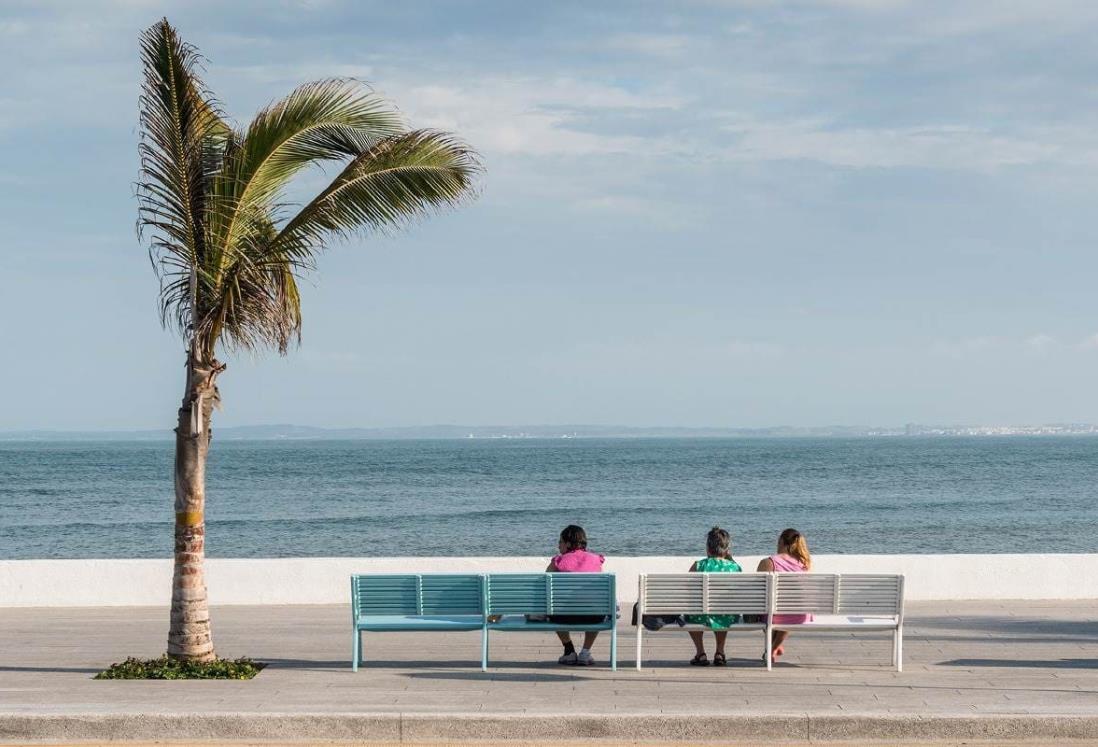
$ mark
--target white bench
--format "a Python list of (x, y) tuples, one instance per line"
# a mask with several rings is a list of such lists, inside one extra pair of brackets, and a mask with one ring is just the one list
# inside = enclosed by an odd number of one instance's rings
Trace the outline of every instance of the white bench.
[[(642, 651), (643, 619), (644, 615), (752, 615), (765, 616), (770, 608), (772, 582), (768, 573), (711, 573), (689, 572), (669, 574), (642, 574), (639, 578), (636, 644), (636, 669), (642, 669)], [(765, 622), (747, 623), (742, 621), (729, 627), (729, 631), (746, 630), (767, 631)], [(677, 625), (667, 626), (668, 630), (708, 630), (704, 625), (689, 624), (683, 628)]]
[[(676, 573), (672, 574), (642, 574), (639, 578), (637, 619), (637, 669), (641, 669), (643, 615), (762, 615), (766, 622), (735, 624), (729, 630), (764, 630), (767, 670), (773, 669), (770, 654), (774, 631), (816, 630), (839, 631), (891, 631), (893, 635), (892, 665), (902, 672), (903, 576), (880, 574), (751, 573)], [(801, 623), (775, 623), (773, 615), (801, 615), (812, 614), (814, 620)], [(685, 629), (706, 629), (702, 625)]]
[(900, 575), (876, 574), (773, 573), (772, 613), (778, 615), (812, 614), (815, 619), (803, 623), (785, 624), (772, 622), (767, 632), (767, 649), (769, 659), (770, 643), (773, 630), (793, 631), (798, 630), (857, 631), (891, 631), (893, 635), (892, 665), (902, 672), (902, 643), (904, 608), (903, 599), (904, 576)]

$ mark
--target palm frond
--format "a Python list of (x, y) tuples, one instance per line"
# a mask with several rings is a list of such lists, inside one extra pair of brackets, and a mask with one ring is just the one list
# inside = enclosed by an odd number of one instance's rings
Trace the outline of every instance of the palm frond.
[[(183, 42), (165, 19), (145, 31), (141, 38), (144, 79), (141, 100), (141, 174), (139, 184), (139, 230), (148, 237), (149, 252), (161, 281), (161, 320), (180, 329), (200, 353), (212, 359), (218, 344), (252, 350), (269, 344), (284, 353), (302, 329), (298, 276), (310, 268), (327, 240), (361, 231), (391, 229), (471, 196), (480, 166), (475, 151), (448, 134), (424, 130), (407, 132), (396, 109), (358, 82), (336, 78), (307, 84), (261, 111), (244, 130), (234, 130), (222, 120), (218, 105), (198, 76), (200, 59), (196, 50)], [(343, 169), (328, 186), (281, 226), (287, 185), (304, 168), (326, 162), (339, 162)]]
[[(240, 240), (269, 218), (278, 203), (280, 194), (292, 177), (311, 164), (354, 157), (373, 143), (400, 131), (403, 125), (397, 111), (358, 82), (344, 79), (329, 79), (302, 85), (282, 100), (261, 111), (239, 138), (239, 146), (229, 151), (214, 189), (219, 201), (228, 208), (217, 217), (211, 232), (217, 247), (230, 251)], [(222, 271), (231, 264), (231, 257), (220, 256), (217, 263)]]
[(231, 347), (253, 350), (265, 345), (272, 345), (282, 353), (286, 352), (291, 341), (299, 337), (301, 325), (300, 297), (295, 274), (296, 264), (291, 258), (270, 250), (276, 230), (269, 222), (264, 228), (236, 247), (232, 262), (221, 274), (217, 293), (211, 296), (212, 303), (199, 324), (197, 334), (204, 340), (219, 341)]
[(176, 326), (185, 333), (193, 328), (198, 295), (197, 274), (207, 253), (206, 220), (211, 181), (230, 132), (198, 74), (200, 58), (196, 50), (182, 41), (165, 18), (145, 31), (140, 38), (144, 75), (140, 104), (140, 127), (139, 234), (149, 237), (150, 258), (161, 280), (161, 314), (164, 324)]
[(328, 238), (351, 235), (357, 232), (397, 228), (434, 210), (459, 203), (474, 194), (476, 177), (481, 168), (476, 152), (450, 134), (428, 130), (418, 130), (390, 137), (376, 143), (356, 156), (332, 182), (285, 225), (273, 242), (272, 249), (305, 264), (310, 263)]

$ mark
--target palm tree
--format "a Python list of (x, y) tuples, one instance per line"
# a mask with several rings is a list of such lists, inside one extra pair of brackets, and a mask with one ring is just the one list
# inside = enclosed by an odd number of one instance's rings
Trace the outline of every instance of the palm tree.
[[(211, 438), (211, 414), (220, 402), (217, 380), (227, 366), (216, 357), (220, 350), (237, 351), (273, 347), (283, 354), (300, 338), (301, 312), (297, 278), (311, 267), (329, 239), (394, 228), (472, 196), (480, 165), (476, 153), (449, 133), (407, 129), (393, 107), (357, 82), (334, 78), (306, 84), (261, 111), (244, 130), (230, 126), (199, 76), (200, 57), (164, 18), (140, 37), (144, 76), (140, 106), (139, 228), (159, 278), (162, 324), (179, 332), (186, 342), (185, 388), (176, 426), (174, 567), (168, 653), (170, 657), (201, 661), (214, 659), (203, 566), (204, 546), (205, 465)], [(338, 164), (336, 178), (303, 205), (290, 206), (285, 190), (293, 178), (311, 165)]]

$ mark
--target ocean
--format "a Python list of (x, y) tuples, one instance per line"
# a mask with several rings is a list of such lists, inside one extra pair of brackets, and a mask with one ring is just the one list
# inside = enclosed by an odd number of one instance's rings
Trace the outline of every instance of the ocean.
[[(731, 530), (734, 554), (771, 553), (777, 534), (789, 525), (803, 531), (815, 553), (1010, 553), (1098, 551), (1098, 437), (1007, 437), (1003, 438), (948, 438), (316, 440), (214, 440), (207, 471), (207, 553), (209, 557), (551, 555), (558, 531), (569, 522), (585, 526), (593, 550), (614, 555), (703, 555), (705, 532), (715, 524)], [(0, 441), (0, 558), (170, 557), (172, 548), (172, 441)]]

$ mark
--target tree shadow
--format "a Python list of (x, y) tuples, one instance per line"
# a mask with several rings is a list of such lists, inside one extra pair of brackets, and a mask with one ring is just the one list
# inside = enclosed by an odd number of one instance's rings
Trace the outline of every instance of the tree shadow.
[(309, 670), (328, 671), (342, 669), (351, 670), (351, 663), (349, 659), (339, 660), (325, 660), (297, 659), (262, 657), (263, 662), (267, 665), (267, 669), (290, 669)]
[(97, 674), (107, 668), (106, 666), (98, 668), (80, 667), (45, 667), (23, 666), (0, 666), (0, 672), (28, 672), (51, 673), (72, 673)]
[[(932, 631), (951, 630), (970, 634), (974, 632), (989, 633), (999, 638), (979, 637), (981, 641), (988, 643), (1021, 641), (1028, 642), (1050, 642), (1098, 640), (1098, 620), (1062, 620), (1042, 618), (1026, 618), (999, 616), (973, 616), (911, 617), (907, 623), (908, 631), (918, 637), (928, 628)], [(939, 638), (931, 631), (927, 638)], [(950, 637), (950, 640), (968, 639), (964, 638)]]
[[(719, 671), (722, 667), (716, 667), (711, 664), (706, 667), (697, 667), (690, 665), (688, 657), (677, 659), (643, 658), (643, 669), (669, 669), (714, 670)], [(760, 658), (736, 657), (728, 656), (725, 668), (765, 669), (765, 662)], [(786, 665), (796, 667), (797, 665), (782, 661), (775, 661), (773, 666)], [(628, 668), (635, 670), (635, 661), (630, 660)], [(624, 664), (619, 660), (619, 668)]]
[[(480, 672), (480, 660), (453, 660), (431, 659), (427, 660), (405, 659), (398, 660), (384, 659), (367, 659), (359, 665), (359, 672), (373, 669), (455, 669), (466, 670), (473, 668)], [(332, 660), (293, 659), (262, 657), (269, 668), (325, 671), (340, 670), (351, 670), (352, 664), (350, 659)], [(490, 663), (490, 670), (509, 669), (528, 669), (550, 665), (545, 662), (513, 662), (501, 661)], [(558, 666), (553, 662), (553, 668)]]
[(1030, 668), (1079, 669), (1098, 669), (1098, 659), (1078, 659), (1074, 658), (1043, 660), (995, 659), (987, 659), (969, 658), (938, 662), (942, 666), (969, 667)]
[(493, 671), (483, 672), (478, 670), (474, 672), (405, 672), (404, 676), (413, 679), (450, 680), (496, 682), (560, 682), (588, 680), (592, 678), (571, 674), (534, 671), (535, 672), (503, 672)]

